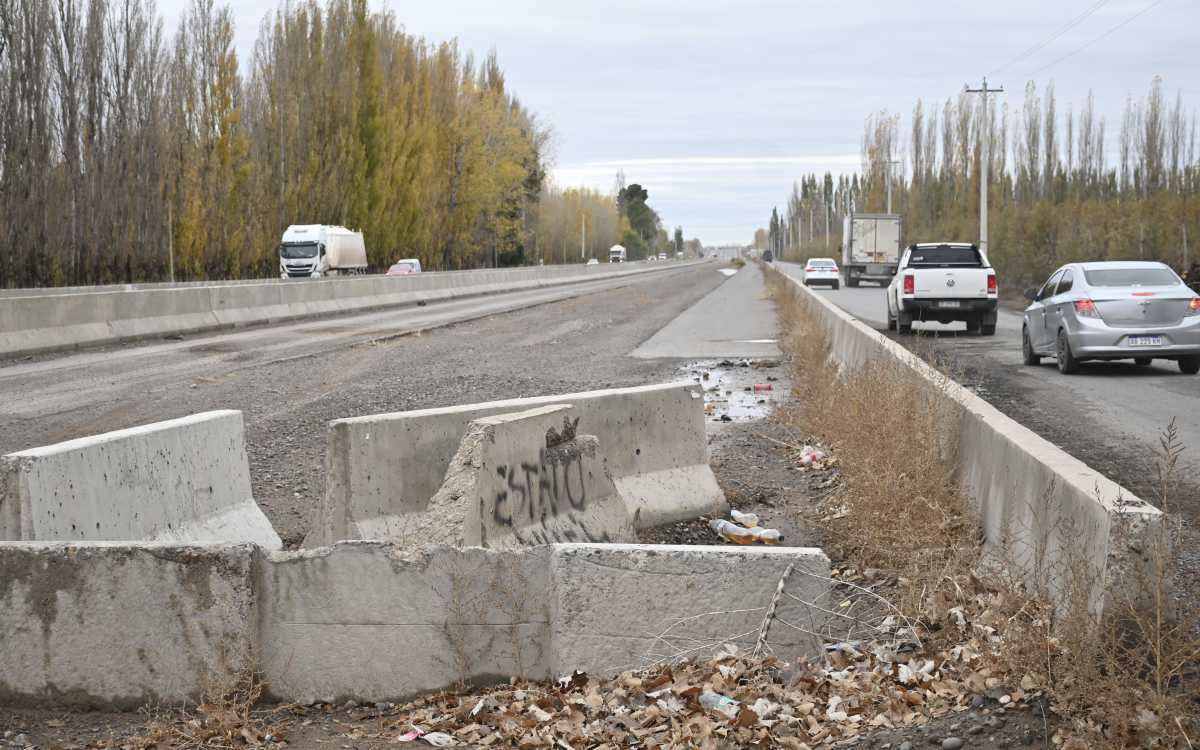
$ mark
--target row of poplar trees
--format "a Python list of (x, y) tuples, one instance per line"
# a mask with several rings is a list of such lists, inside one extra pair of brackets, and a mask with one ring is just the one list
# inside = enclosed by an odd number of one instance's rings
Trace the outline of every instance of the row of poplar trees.
[(799, 180), (783, 212), (775, 212), (771, 228), (789, 254), (806, 257), (825, 254), (822, 214), (827, 208), (833, 216), (831, 245), (836, 251), (841, 241), (839, 216), (852, 208), (861, 212), (882, 212), (886, 208), (887, 184), (891, 175), (893, 211), (903, 216), (903, 241), (976, 241), (979, 236), (979, 189), (983, 137), (989, 142), (989, 257), (1012, 283), (1036, 283), (1061, 264), (1081, 260), (1160, 260), (1183, 272), (1200, 258), (1200, 118), (1186, 108), (1181, 92), (1168, 98), (1158, 77), (1143, 96), (1127, 98), (1118, 122), (1109, 122), (1098, 111), (1092, 94), (1062, 107), (1051, 83), (1042, 89), (1028, 83), (1019, 107), (992, 100), (985, 116), (978, 94), (964, 93), (932, 108), (918, 101), (906, 123), (897, 115), (883, 112), (867, 118), (862, 141), (863, 171), (847, 180), (809, 175)]
[(231, 10), (210, 0), (192, 0), (177, 29), (167, 33), (152, 0), (0, 0), (0, 287), (274, 275), (281, 231), (292, 223), (341, 224), (364, 231), (371, 264), (380, 269), (399, 257), (418, 257), (431, 269), (527, 263), (535, 209), (544, 187), (547, 132), (510, 92), (494, 55), (477, 62), (450, 43), (432, 44), (406, 34), (392, 13), (369, 11), (366, 0), (286, 3), (263, 21), (248, 64), (237, 59)]

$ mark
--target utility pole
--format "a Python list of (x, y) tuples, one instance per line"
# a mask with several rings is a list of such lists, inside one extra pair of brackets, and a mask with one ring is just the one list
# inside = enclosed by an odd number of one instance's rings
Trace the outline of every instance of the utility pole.
[(989, 183), (991, 127), (990, 112), (988, 108), (988, 93), (1000, 93), (1004, 91), (1003, 87), (990, 89), (984, 76), (981, 88), (975, 89), (968, 87), (964, 90), (968, 93), (981, 93), (982, 100), (983, 121), (981, 151), (980, 212), (980, 250), (986, 256), (988, 249), (988, 193)]
[(892, 214), (892, 184), (893, 180), (892, 171), (892, 166), (901, 164), (901, 162), (897, 160), (893, 160), (889, 159), (886, 163), (886, 181), (887, 193), (886, 214)]
[(586, 238), (586, 215), (581, 214), (581, 259), (585, 258)]

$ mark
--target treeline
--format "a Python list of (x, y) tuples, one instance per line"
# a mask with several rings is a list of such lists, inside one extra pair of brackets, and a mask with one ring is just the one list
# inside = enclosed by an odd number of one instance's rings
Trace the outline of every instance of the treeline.
[(391, 12), (370, 12), (365, 0), (286, 3), (263, 21), (249, 65), (238, 64), (231, 11), (208, 0), (192, 0), (178, 27), (168, 36), (151, 0), (0, 0), (0, 287), (165, 279), (232, 278), (275, 274), (280, 233), (290, 223), (344, 224), (364, 231), (372, 265), (381, 267), (398, 257), (418, 256), (431, 269), (529, 262), (545, 185), (547, 129), (509, 92), (494, 55), (478, 62), (451, 43), (431, 44), (405, 33)]
[(623, 174), (617, 174), (613, 192), (608, 193), (587, 188), (561, 188), (551, 185), (544, 188), (537, 211), (538, 217), (535, 236), (537, 258), (548, 263), (584, 262), (592, 258), (606, 262), (610, 247), (619, 244), (626, 248), (628, 260), (641, 260), (653, 254), (683, 251), (699, 256), (703, 250), (699, 239), (684, 240), (682, 227), (675, 227), (673, 236), (669, 236), (659, 215), (648, 203), (649, 191), (637, 183), (627, 185)]
[(1157, 77), (1144, 98), (1129, 98), (1115, 130), (1097, 113), (1093, 96), (1061, 109), (1051, 83), (1040, 91), (1030, 82), (1019, 109), (992, 103), (985, 114), (979, 96), (965, 92), (933, 109), (918, 101), (907, 123), (886, 112), (868, 118), (862, 140), (862, 174), (840, 179), (830, 189), (831, 175), (802, 177), (768, 237), (799, 257), (823, 254), (822, 209), (834, 216), (830, 242), (835, 251), (840, 245), (840, 217), (848, 208), (877, 213), (886, 209), (889, 162), (900, 161), (891, 165), (893, 210), (904, 215), (904, 242), (939, 239), (977, 241), (983, 135), (989, 144), (989, 255), (1013, 283), (1036, 282), (1061, 263), (1091, 259), (1155, 259), (1179, 268), (1198, 259), (1196, 243), (1200, 233), (1200, 154), (1197, 150), (1198, 118), (1185, 109), (1181, 93), (1169, 102)]

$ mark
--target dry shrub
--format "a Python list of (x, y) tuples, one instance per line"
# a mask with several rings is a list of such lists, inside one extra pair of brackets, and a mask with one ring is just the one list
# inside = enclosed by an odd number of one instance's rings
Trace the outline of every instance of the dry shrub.
[[(778, 272), (768, 272), (768, 283), (783, 321), (783, 345), (791, 360), (797, 397), (776, 415), (830, 446), (837, 456), (841, 485), (822, 510), (821, 522), (843, 567), (887, 569), (894, 575), (896, 607), (923, 625), (934, 648), (955, 649), (955, 628), (945, 627), (947, 613), (989, 633), (991, 673), (1008, 685), (1018, 684), (1050, 696), (1055, 711), (1068, 722), (1057, 739), (1068, 747), (1132, 747), (1195, 748), (1200, 744), (1200, 613), (1194, 603), (1182, 607), (1170, 596), (1177, 524), (1163, 523), (1145, 551), (1149, 564), (1134, 572), (1133, 596), (1114, 600), (1101, 619), (1088, 607), (1092, 581), (1081, 554), (1054, 573), (1068, 583), (1057, 608), (1043, 591), (1033, 590), (1010, 569), (983, 566), (980, 531), (954, 481), (959, 415), (951, 399), (939, 397), (940, 388), (891, 358), (880, 358), (855, 373), (842, 372), (829, 360), (829, 341), (818, 315)], [(1180, 450), (1172, 424), (1164, 435), (1158, 469), (1159, 507), (1168, 512)], [(1073, 542), (1074, 529), (1059, 528), (1040, 531)]]
[(151, 748), (218, 748), (259, 747), (273, 743), (277, 739), (263, 713), (254, 711), (266, 687), (259, 676), (254, 670), (246, 669), (223, 680), (210, 683), (205, 689), (200, 702), (193, 710), (159, 711), (152, 713), (141, 736), (123, 742), (120, 746), (144, 750)]

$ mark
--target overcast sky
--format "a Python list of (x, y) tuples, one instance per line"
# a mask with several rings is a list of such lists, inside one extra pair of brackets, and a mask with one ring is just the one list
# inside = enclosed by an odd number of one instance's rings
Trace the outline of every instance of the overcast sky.
[[(411, 33), (438, 41), (457, 37), (464, 48), (482, 54), (495, 47), (511, 89), (555, 131), (555, 181), (609, 189), (618, 168), (646, 187), (663, 221), (711, 244), (750, 242), (754, 228), (764, 225), (773, 204), (782, 204), (795, 177), (811, 170), (856, 171), (864, 117), (882, 108), (907, 115), (918, 97), (939, 102), (988, 73), (991, 85), (1003, 85), (1016, 106), (1027, 81), (1055, 82), (1061, 112), (1092, 90), (1113, 131), (1127, 94), (1144, 95), (1154, 75), (1162, 75), (1169, 96), (1182, 89), (1187, 109), (1200, 108), (1200, 0), (957, 0), (838, 2), (737, 0), (442, 0), (387, 3)], [(276, 5), (268, 0), (234, 1), (240, 57), (247, 60), (261, 18)], [(169, 31), (175, 28), (184, 0), (159, 0)], [(1058, 35), (1074, 19), (1078, 25)]]

